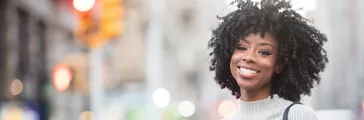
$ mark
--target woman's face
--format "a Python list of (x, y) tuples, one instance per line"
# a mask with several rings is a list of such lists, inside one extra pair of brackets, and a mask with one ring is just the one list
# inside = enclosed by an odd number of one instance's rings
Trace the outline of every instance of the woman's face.
[(263, 39), (260, 34), (250, 34), (240, 41), (234, 50), (231, 58), (230, 65), (230, 69), (233, 76), (237, 82), (241, 89), (245, 89), (247, 91), (253, 91), (263, 89), (269, 87), (272, 76), (274, 72), (279, 72), (278, 65), (276, 65), (276, 61), (278, 53), (278, 45), (277, 41), (273, 35), (269, 33), (266, 33)]

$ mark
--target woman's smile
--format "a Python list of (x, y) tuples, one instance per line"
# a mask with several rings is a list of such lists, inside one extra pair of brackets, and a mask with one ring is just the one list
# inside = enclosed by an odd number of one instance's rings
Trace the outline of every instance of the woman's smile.
[(236, 67), (239, 69), (237, 70), (242, 78), (246, 79), (250, 79), (253, 78), (260, 73), (260, 71), (255, 69), (250, 69), (246, 67), (238, 67), (240, 66)]

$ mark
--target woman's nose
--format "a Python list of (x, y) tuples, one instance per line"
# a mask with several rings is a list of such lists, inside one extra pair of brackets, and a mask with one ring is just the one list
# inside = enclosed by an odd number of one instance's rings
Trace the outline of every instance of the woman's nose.
[(247, 53), (243, 58), (243, 60), (250, 63), (251, 62), (255, 62), (256, 58), (255, 56), (255, 52), (253, 51), (248, 51)]

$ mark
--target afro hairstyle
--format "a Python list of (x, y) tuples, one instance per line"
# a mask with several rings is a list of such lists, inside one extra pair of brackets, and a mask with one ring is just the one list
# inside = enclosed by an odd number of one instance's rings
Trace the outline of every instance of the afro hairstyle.
[(212, 31), (212, 36), (208, 43), (208, 48), (213, 50), (209, 53), (210, 59), (209, 70), (215, 72), (214, 80), (220, 85), (222, 89), (226, 88), (230, 90), (232, 94), (237, 98), (241, 98), (240, 89), (230, 70), (230, 62), (233, 52), (240, 40), (250, 34), (262, 33), (261, 36), (264, 37), (264, 33), (272, 33), (277, 39), (279, 46), (277, 59), (279, 64), (283, 65), (283, 71), (277, 75), (275, 72), (272, 78), (271, 97), (275, 94), (287, 100), (296, 102), (301, 100), (301, 95), (310, 95), (315, 83), (319, 84), (321, 79), (319, 73), (324, 71), (325, 67), (328, 62), (327, 55), (323, 45), (327, 40), (327, 37), (313, 26), (311, 25), (312, 21), (302, 16), (296, 11), (300, 9), (293, 9), (290, 1), (280, 0), (263, 0), (259, 2), (254, 2), (250, 0), (236, 0), (230, 4), (233, 5), (237, 5), (237, 9), (223, 16), (217, 16), (217, 19), (221, 21), (218, 27)]

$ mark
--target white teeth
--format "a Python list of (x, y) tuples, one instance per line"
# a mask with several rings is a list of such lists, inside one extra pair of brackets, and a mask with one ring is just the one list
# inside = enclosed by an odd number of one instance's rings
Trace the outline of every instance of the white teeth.
[(244, 73), (249, 73), (256, 74), (258, 72), (256, 71), (244, 68), (240, 68), (239, 70)]

